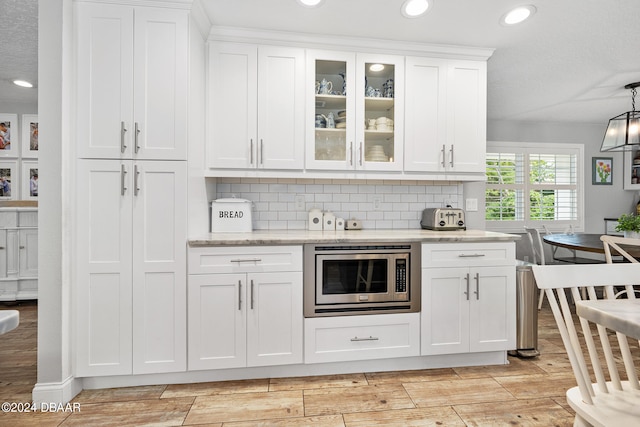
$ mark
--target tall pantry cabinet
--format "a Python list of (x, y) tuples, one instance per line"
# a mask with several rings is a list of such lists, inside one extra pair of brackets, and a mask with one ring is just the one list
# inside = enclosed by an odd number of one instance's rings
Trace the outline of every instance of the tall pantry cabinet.
[(86, 2), (78, 2), (74, 5), (76, 52), (76, 198), (75, 273), (74, 280), (76, 376), (122, 375), (186, 371), (186, 193), (187, 111), (189, 27), (188, 10)]

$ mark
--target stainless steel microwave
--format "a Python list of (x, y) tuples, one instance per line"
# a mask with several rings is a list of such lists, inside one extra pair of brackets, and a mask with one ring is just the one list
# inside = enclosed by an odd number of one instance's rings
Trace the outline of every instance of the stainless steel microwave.
[(420, 245), (416, 243), (402, 244), (369, 243), (365, 244), (332, 245), (328, 244), (307, 244), (304, 248), (304, 317), (330, 316), (381, 313), (416, 312), (420, 310)]

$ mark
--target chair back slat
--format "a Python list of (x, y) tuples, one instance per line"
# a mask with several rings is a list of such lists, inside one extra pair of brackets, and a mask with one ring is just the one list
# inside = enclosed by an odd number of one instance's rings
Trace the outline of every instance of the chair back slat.
[[(623, 393), (629, 388), (640, 391), (640, 384), (626, 335), (616, 332), (617, 346), (612, 346), (609, 339), (613, 336), (604, 326), (596, 325), (595, 331), (591, 323), (575, 315), (575, 311), (572, 307), (570, 301), (593, 300), (599, 297), (595, 287), (604, 287), (604, 298), (615, 298), (614, 286), (620, 286), (632, 291), (634, 283), (640, 283), (640, 263), (618, 263), (614, 264), (571, 265), (549, 265), (532, 267), (537, 286), (545, 291), (548, 300), (571, 364), (582, 400), (591, 406), (599, 394)], [(614, 356), (614, 351), (622, 357), (622, 367), (619, 357)], [(623, 383), (623, 372), (627, 380)], [(608, 380), (604, 370), (606, 366)]]

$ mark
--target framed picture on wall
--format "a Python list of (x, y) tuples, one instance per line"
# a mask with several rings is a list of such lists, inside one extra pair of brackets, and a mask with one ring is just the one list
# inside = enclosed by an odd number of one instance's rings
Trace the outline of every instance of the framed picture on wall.
[(17, 160), (2, 160), (0, 163), (0, 200), (9, 200), (18, 199), (17, 194), (20, 188), (18, 184), (19, 181), (18, 176), (18, 164)]
[(22, 200), (38, 200), (38, 161), (23, 161), (21, 166), (22, 172), (21, 171), (22, 185)]
[(22, 114), (22, 154), (23, 158), (38, 158), (38, 116), (34, 114)]
[(19, 141), (18, 118), (17, 114), (0, 114), (0, 157), (19, 157)]
[(612, 185), (613, 181), (612, 179), (613, 173), (613, 157), (592, 157), (592, 185)]

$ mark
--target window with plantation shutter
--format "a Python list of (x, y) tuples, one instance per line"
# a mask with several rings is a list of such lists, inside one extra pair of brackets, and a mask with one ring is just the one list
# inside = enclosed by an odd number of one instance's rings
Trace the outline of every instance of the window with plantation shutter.
[(525, 226), (539, 228), (546, 226), (549, 230), (562, 231), (570, 227), (577, 230), (583, 229), (583, 147), (578, 144), (534, 144), (499, 142), (489, 142), (487, 146), (486, 165), (486, 183), (485, 200), (487, 229), (514, 232), (522, 231)]

